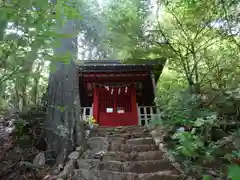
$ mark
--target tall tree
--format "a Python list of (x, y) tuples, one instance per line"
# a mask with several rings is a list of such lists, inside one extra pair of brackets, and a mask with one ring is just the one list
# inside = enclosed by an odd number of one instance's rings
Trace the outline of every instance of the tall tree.
[[(218, 68), (222, 65), (223, 61), (217, 61), (209, 60), (212, 52), (219, 57), (220, 54), (215, 51), (227, 42), (233, 44), (229, 41), (238, 42), (239, 36), (231, 34), (230, 37), (228, 35), (222, 36), (222, 30), (220, 26), (226, 19), (222, 10), (220, 1), (192, 1), (178, 0), (176, 1), (160, 1), (156, 4), (157, 9), (155, 22), (151, 24), (150, 28), (145, 30), (144, 36), (142, 36), (132, 54), (132, 56), (136, 58), (140, 56), (144, 57), (157, 57), (162, 56), (168, 58), (168, 63), (169, 67), (185, 75), (187, 81), (192, 92), (199, 92), (200, 87), (204, 85), (206, 79), (210, 74), (206, 67), (210, 65), (212, 70)], [(235, 49), (232, 45), (232, 56), (238, 56)], [(227, 58), (226, 54), (221, 53), (221, 58)], [(230, 53), (230, 48), (224, 47), (224, 48), (229, 50), (228, 52)], [(236, 63), (236, 61), (229, 60), (233, 63)], [(224, 25), (225, 31), (227, 26)]]
[[(57, 59), (51, 66), (52, 70), (49, 77), (48, 94), (48, 104), (47, 115), (45, 123), (47, 131), (47, 141), (49, 150), (53, 151), (53, 156), (56, 157), (56, 164), (63, 164), (69, 152), (72, 151), (75, 145), (81, 145), (83, 138), (83, 126), (80, 125), (80, 104), (78, 82), (78, 73), (76, 64), (73, 62), (76, 60), (77, 52), (77, 26), (78, 20), (76, 16), (73, 17), (68, 15), (76, 14), (77, 10), (74, 8), (75, 2), (58, 1), (55, 5), (56, 15), (58, 17), (56, 27), (55, 26), (56, 32), (60, 37), (57, 41), (58, 46), (56, 47), (54, 52)], [(67, 7), (69, 11), (63, 13), (61, 9), (66, 9)]]

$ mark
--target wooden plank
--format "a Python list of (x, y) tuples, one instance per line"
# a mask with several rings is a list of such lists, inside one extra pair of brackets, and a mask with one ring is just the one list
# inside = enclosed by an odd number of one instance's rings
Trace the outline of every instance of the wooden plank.
[(145, 125), (147, 125), (148, 124), (147, 119), (147, 109), (148, 108), (144, 107), (144, 117)]

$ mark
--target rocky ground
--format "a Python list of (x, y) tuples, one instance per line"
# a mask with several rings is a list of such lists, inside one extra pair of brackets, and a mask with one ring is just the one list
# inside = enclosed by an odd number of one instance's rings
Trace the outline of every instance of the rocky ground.
[[(22, 135), (19, 131), (18, 133), (16, 127), (16, 122), (20, 120), (19, 115), (15, 114), (7, 117), (0, 117), (0, 180), (41, 180), (45, 178), (48, 174), (53, 172), (53, 168), (46, 164), (45, 161), (46, 160), (43, 152), (42, 152), (32, 144), (33, 141), (24, 138), (29, 137), (25, 135), (28, 134), (32, 136), (30, 129), (22, 129)], [(45, 117), (41, 115), (39, 116), (31, 116), (32, 120), (36, 120), (38, 117), (42, 118)]]

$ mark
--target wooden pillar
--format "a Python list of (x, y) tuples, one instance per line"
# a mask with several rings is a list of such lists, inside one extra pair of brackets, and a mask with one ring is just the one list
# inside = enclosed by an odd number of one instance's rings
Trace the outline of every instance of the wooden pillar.
[(98, 103), (99, 105), (98, 98), (98, 93), (96, 88), (94, 89), (93, 104), (93, 116), (97, 121), (99, 124), (98, 114), (99, 116), (99, 109), (98, 106), (99, 108)]

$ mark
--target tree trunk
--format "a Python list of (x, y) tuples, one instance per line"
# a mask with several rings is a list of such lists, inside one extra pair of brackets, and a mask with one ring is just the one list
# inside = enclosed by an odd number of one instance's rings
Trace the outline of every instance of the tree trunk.
[(20, 103), (19, 93), (16, 81), (14, 87), (15, 92), (14, 105), (15, 109), (16, 107), (19, 112), (20, 112), (20, 106), (19, 101)]
[[(79, 91), (78, 82), (79, 84), (78, 76), (78, 72), (76, 64), (71, 59), (69, 63), (64, 63), (59, 61), (55, 61), (53, 65), (54, 69), (51, 73), (49, 78), (48, 95), (48, 101), (47, 116), (45, 122), (46, 130), (46, 137), (48, 145), (48, 150), (53, 151), (53, 155), (56, 160), (56, 164), (63, 164), (69, 152), (73, 150), (76, 145), (80, 145), (84, 142), (83, 130), (83, 126), (80, 119), (80, 106)], [(63, 55), (68, 52), (76, 56), (77, 52), (77, 36), (72, 38), (65, 38), (60, 40), (60, 47), (55, 50), (55, 54), (59, 56)], [(74, 30), (74, 23), (69, 21), (62, 27), (61, 32), (71, 34)]]
[(32, 100), (33, 104), (36, 104), (34, 105), (38, 104), (38, 91), (39, 83), (41, 75), (42, 69), (44, 65), (44, 61), (40, 61), (42, 62), (38, 63), (33, 79), (33, 83), (31, 95), (32, 95)]

